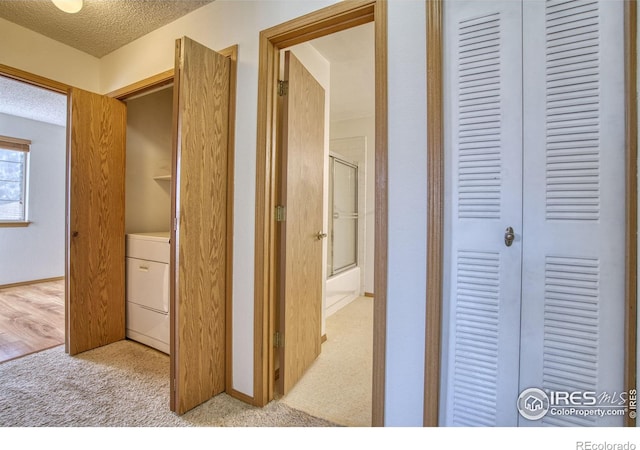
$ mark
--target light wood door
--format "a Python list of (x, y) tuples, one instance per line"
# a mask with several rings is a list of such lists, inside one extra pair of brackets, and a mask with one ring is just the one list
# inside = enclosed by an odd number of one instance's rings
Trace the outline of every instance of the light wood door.
[(78, 89), (72, 88), (69, 93), (68, 108), (68, 130), (67, 221), (66, 228), (67, 241), (66, 316), (66, 351), (72, 355), (117, 341), (125, 338), (125, 260), (124, 201), (126, 122), (126, 105), (117, 100)]
[(181, 414), (208, 400), (225, 389), (225, 324), (227, 225), (227, 176), (230, 68), (230, 59), (187, 38), (176, 40), (176, 58), (174, 96), (175, 131), (173, 165), (173, 180), (172, 212), (175, 219), (171, 240), (172, 266), (171, 289), (171, 409)]
[(288, 93), (283, 97), (282, 119), (281, 204), (286, 206), (286, 220), (280, 225), (279, 304), (280, 331), (284, 343), (279, 352), (280, 370), (279, 389), (282, 394), (287, 394), (321, 352), (322, 264), (322, 238), (323, 214), (324, 120), (324, 89), (290, 52), (285, 52), (285, 80), (288, 84)]

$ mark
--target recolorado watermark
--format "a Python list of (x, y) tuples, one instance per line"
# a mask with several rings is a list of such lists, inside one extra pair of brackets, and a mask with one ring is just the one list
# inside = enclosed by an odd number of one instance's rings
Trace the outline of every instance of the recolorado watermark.
[(628, 441), (626, 442), (610, 442), (576, 441), (576, 450), (636, 450), (636, 444)]
[[(616, 392), (572, 391), (547, 391), (537, 388), (528, 388), (521, 392), (517, 401), (517, 409), (523, 418), (534, 421), (539, 420), (548, 415), (559, 416), (601, 417), (614, 416), (628, 416), (632, 419), (636, 417), (637, 409), (636, 390)], [(617, 450), (619, 447), (580, 447), (585, 450)], [(621, 448), (619, 450), (633, 450)]]

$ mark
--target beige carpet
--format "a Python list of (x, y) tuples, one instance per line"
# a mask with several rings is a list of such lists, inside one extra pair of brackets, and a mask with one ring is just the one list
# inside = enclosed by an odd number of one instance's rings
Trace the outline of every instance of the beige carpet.
[(326, 329), (327, 341), (323, 343), (321, 354), (298, 384), (281, 401), (291, 407), (341, 425), (356, 427), (371, 426), (372, 362), (373, 298), (360, 297), (326, 319)]
[(257, 408), (236, 400), (225, 394), (221, 394), (182, 416), (178, 416), (169, 411), (169, 359), (167, 355), (131, 341), (122, 341), (70, 358), (61, 346), (0, 364), (0, 427), (188, 427), (192, 426), (223, 427), (290, 427), (335, 426), (331, 422), (314, 417), (277, 401), (272, 402), (263, 408)]

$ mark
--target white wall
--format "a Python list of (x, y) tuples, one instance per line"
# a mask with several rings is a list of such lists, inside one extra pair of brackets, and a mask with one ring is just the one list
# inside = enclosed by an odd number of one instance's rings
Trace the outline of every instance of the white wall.
[(66, 136), (65, 127), (58, 126), (4, 114), (0, 114), (0, 135), (32, 140), (29, 159), (28, 198), (28, 220), (32, 222), (28, 227), (12, 228), (0, 228), (0, 285), (64, 276), (65, 175), (66, 145)]
[[(3, 63), (92, 90), (88, 85), (100, 84), (99, 92), (107, 93), (173, 67), (175, 38), (186, 35), (214, 49), (222, 49), (234, 44), (239, 44), (237, 93), (233, 303), (234, 389), (253, 396), (253, 338), (255, 195), (258, 63), (260, 31), (332, 4), (336, 0), (283, 0), (241, 1), (217, 0), (102, 58), (99, 73), (95, 74), (91, 58), (86, 58), (87, 68), (78, 66), (78, 58), (42, 39), (29, 36), (29, 45), (23, 45), (13, 37), (24, 34), (3, 21), (0, 27), (0, 39), (20, 47), (16, 51), (3, 44), (0, 54)], [(388, 0), (388, 13), (389, 165), (388, 169), (389, 211), (388, 293), (385, 420), (387, 425), (422, 425), (425, 302), (426, 294), (426, 89), (425, 0)]]
[[(364, 171), (364, 193), (359, 193), (359, 201), (362, 196), (364, 200), (362, 231), (362, 240), (359, 244), (362, 255), (360, 262), (362, 274), (362, 293), (374, 293), (374, 272), (375, 212), (375, 117), (366, 117), (348, 120), (331, 122), (331, 139), (340, 139), (364, 136), (366, 140), (366, 146), (364, 158), (364, 167), (359, 160), (359, 178)], [(344, 149), (337, 151), (352, 159), (356, 156)]]
[(171, 174), (173, 102), (173, 89), (169, 88), (127, 101), (127, 124), (125, 226), (125, 233), (139, 233), (163, 231), (169, 231), (171, 222), (171, 210), (170, 181), (155, 180), (154, 176)]
[(90, 91), (99, 92), (100, 86), (99, 80), (100, 60), (92, 56), (3, 19), (0, 20), (0, 63), (9, 66)]
[(388, 155), (388, 249), (387, 336), (385, 410), (385, 424), (389, 426), (421, 426), (423, 418), (425, 319), (426, 287), (427, 171), (426, 156), (426, 27), (425, 1), (388, 1), (388, 112), (389, 116)]

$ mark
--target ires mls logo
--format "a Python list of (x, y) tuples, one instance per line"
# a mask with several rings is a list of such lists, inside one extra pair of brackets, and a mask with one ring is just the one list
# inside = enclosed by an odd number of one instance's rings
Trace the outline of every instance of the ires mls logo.
[(528, 388), (521, 392), (517, 401), (517, 408), (521, 416), (529, 420), (539, 420), (547, 414), (550, 408), (550, 400), (548, 395), (542, 390), (538, 388)]
[(544, 391), (538, 388), (528, 388), (521, 392), (517, 401), (517, 409), (522, 417), (529, 420), (539, 420), (548, 414), (558, 416), (595, 416), (599, 417), (610, 416), (622, 416), (628, 413), (631, 418), (636, 418), (636, 391), (607, 393), (603, 392), (598, 394), (594, 391)]

